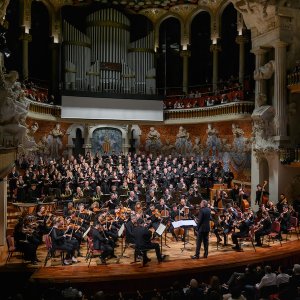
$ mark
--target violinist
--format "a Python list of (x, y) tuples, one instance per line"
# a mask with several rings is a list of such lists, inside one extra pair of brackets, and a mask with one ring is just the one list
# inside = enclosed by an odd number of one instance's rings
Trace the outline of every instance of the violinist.
[(285, 205), (283, 206), (283, 210), (282, 212), (276, 220), (279, 221), (280, 221), (280, 232), (278, 236), (279, 239), (282, 239), (281, 233), (287, 234), (288, 233), (288, 229), (290, 226), (290, 214), (289, 209), (287, 205)]
[(16, 249), (24, 253), (24, 260), (32, 261), (30, 262), (34, 265), (38, 265), (36, 264), (41, 261), (37, 259), (37, 250), (39, 242), (33, 238), (33, 236), (27, 233), (24, 229), (26, 225), (25, 224), (25, 220), (24, 218), (20, 218), (14, 229), (14, 234), (13, 232), (15, 243)]
[(159, 200), (159, 204), (158, 204), (154, 207), (156, 207), (156, 210), (157, 208), (159, 212), (162, 213), (162, 211), (168, 211), (169, 213), (169, 209), (170, 210), (168, 206), (166, 205), (165, 200), (166, 199), (162, 198)]
[(250, 229), (253, 223), (250, 216), (251, 216), (250, 213), (246, 212), (244, 212), (241, 220), (236, 225), (236, 226), (239, 230), (239, 232), (234, 232), (232, 235), (232, 241), (235, 246), (231, 248), (238, 251), (242, 251), (242, 249), (239, 244), (238, 242), (238, 238), (244, 237), (248, 236)]
[(227, 236), (231, 231), (232, 233), (233, 227), (233, 219), (231, 214), (229, 213), (231, 212), (224, 212), (224, 214), (220, 216), (219, 221), (220, 226), (222, 229), (221, 233), (223, 234), (224, 242), (224, 246), (227, 246)]
[(73, 202), (69, 201), (71, 202), (68, 202), (66, 207), (64, 207), (63, 212), (64, 217), (66, 217), (70, 216), (75, 213), (76, 210), (74, 206)]
[(109, 240), (105, 233), (101, 223), (97, 222), (94, 227), (93, 225), (89, 233), (93, 241), (93, 245), (95, 250), (102, 250), (102, 253), (99, 258), (100, 258), (102, 264), (106, 264), (106, 258), (111, 257), (115, 257), (113, 247), (109, 244)]
[[(136, 248), (137, 250), (142, 249), (142, 250), (149, 249), (155, 249), (158, 262), (162, 262), (165, 258), (165, 256), (161, 254), (160, 249), (160, 244), (151, 242), (151, 239), (152, 235), (150, 230), (146, 227), (145, 226), (142, 219), (138, 219), (133, 230), (133, 234), (135, 242)], [(143, 250), (143, 262), (146, 263), (150, 261), (150, 260), (152, 260), (147, 257), (147, 252)]]
[(149, 209), (147, 209), (145, 213), (146, 213), (146, 217), (148, 222), (149, 222), (148, 228), (149, 228), (153, 227), (155, 230), (157, 229), (159, 225), (161, 220), (160, 215), (161, 217), (159, 210), (155, 208), (155, 204), (151, 203), (149, 207)]
[(255, 234), (255, 236), (256, 246), (260, 247), (262, 246), (261, 237), (265, 236), (263, 235), (268, 235), (271, 231), (272, 224), (271, 219), (267, 211), (265, 211), (262, 213), (262, 217), (260, 221), (255, 226), (255, 230), (254, 228)]
[(81, 257), (83, 256), (80, 251), (80, 246), (82, 242), (83, 236), (83, 228), (79, 225), (75, 223), (72, 223), (72, 219), (69, 217), (67, 217), (66, 220), (65, 228), (65, 232), (64, 233), (68, 236), (70, 240), (75, 239), (77, 240), (78, 244), (78, 248), (76, 248), (77, 252), (77, 257)]
[(49, 233), (50, 229), (48, 226), (49, 222), (50, 223), (52, 216), (52, 214), (45, 209), (47, 208), (43, 205), (41, 205), (38, 210), (36, 214), (37, 221), (38, 225), (38, 231), (41, 236)]
[(278, 203), (276, 205), (278, 212), (281, 213), (283, 212), (283, 206), (288, 205), (288, 201), (284, 193), (281, 193), (280, 196)]
[(116, 225), (114, 216), (109, 213), (106, 213), (106, 212), (101, 215), (98, 216), (98, 220), (97, 220), (102, 226), (101, 231), (102, 229), (106, 236), (109, 240), (110, 245), (114, 248), (116, 244), (118, 237), (118, 229)]
[(74, 255), (75, 255), (75, 250), (80, 248), (79, 247), (78, 242), (76, 239), (70, 239), (70, 236), (66, 235), (65, 232), (64, 219), (61, 217), (59, 217), (55, 219), (54, 224), (49, 234), (51, 237), (53, 250), (60, 249), (65, 250), (67, 253), (65, 261), (64, 259), (64, 264), (69, 266), (72, 262), (76, 264), (77, 260)]

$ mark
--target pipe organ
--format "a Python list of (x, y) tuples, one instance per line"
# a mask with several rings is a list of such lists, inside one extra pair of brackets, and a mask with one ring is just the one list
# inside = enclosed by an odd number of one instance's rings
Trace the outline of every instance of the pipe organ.
[(68, 89), (83, 90), (87, 89), (87, 85), (86, 74), (90, 67), (91, 55), (91, 43), (89, 38), (84, 34), (73, 26), (66, 22), (64, 22), (64, 58), (65, 64), (64, 68), (65, 72), (65, 88)]
[(127, 93), (154, 94), (156, 90), (155, 69), (154, 36), (153, 32), (137, 41), (130, 43), (130, 21), (125, 15), (114, 9), (110, 8), (96, 11), (86, 17), (86, 35), (70, 24), (64, 21), (64, 46), (65, 64), (64, 69), (65, 73), (64, 80), (64, 85), (66, 90), (84, 90), (108, 93)]

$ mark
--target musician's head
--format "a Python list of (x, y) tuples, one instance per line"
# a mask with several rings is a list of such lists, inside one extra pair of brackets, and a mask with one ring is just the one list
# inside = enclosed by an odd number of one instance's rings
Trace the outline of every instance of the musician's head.
[(286, 198), (285, 194), (283, 193), (280, 194), (280, 199), (283, 200)]
[(288, 205), (284, 205), (283, 208), (283, 212), (287, 212), (289, 208)]
[(206, 200), (202, 200), (200, 204), (200, 207), (203, 208), (208, 206), (208, 201)]
[(155, 205), (152, 203), (151, 203), (149, 208), (150, 208), (151, 211), (155, 210)]

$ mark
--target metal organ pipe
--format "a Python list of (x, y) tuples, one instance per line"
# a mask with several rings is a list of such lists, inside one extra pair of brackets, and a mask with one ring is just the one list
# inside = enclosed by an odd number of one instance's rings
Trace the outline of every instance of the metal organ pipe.
[[(73, 64), (75, 65), (75, 70), (68, 70), (67, 65), (65, 67), (65, 72), (74, 73), (75, 75), (75, 89), (86, 89), (86, 73), (90, 65), (90, 57), (91, 53), (90, 46), (90, 39), (85, 35), (74, 27), (65, 21), (64, 24), (64, 52), (66, 64), (70, 65)], [(65, 86), (70, 88), (69, 84), (65, 82)]]

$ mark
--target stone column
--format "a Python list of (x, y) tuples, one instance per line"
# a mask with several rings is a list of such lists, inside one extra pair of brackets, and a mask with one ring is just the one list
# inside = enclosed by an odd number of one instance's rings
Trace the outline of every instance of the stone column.
[(126, 138), (124, 138), (124, 144), (123, 146), (125, 155), (128, 154), (131, 144), (130, 145), (131, 139), (131, 134), (132, 128), (132, 124), (128, 124), (127, 127)]
[(245, 64), (245, 43), (249, 42), (247, 41), (249, 40), (245, 37), (241, 35), (240, 35), (236, 37), (236, 43), (239, 44), (239, 83), (242, 84), (244, 83)]
[(0, 246), (4, 246), (6, 242), (6, 238), (7, 220), (7, 176), (0, 181)]
[(189, 64), (189, 57), (191, 56), (191, 52), (188, 50), (182, 50), (180, 53), (180, 55), (183, 59), (183, 79), (182, 83), (183, 89), (183, 91), (186, 95), (188, 92), (188, 82)]
[(213, 56), (213, 73), (212, 77), (213, 91), (216, 91), (218, 87), (217, 85), (218, 83), (218, 52), (221, 51), (221, 47), (220, 46), (216, 44), (212, 44), (210, 47), (210, 51), (212, 52)]
[(91, 151), (92, 147), (90, 139), (90, 126), (87, 124), (85, 124), (84, 128), (83, 139), (84, 137), (84, 141), (83, 148), (85, 149), (85, 153), (86, 155), (88, 151), (89, 152), (91, 153)]
[(275, 51), (275, 64), (274, 87), (274, 101), (273, 105), (275, 110), (275, 131), (276, 139), (280, 141), (287, 139), (287, 113), (286, 84), (286, 50), (287, 44), (278, 40), (274, 45)]
[(32, 41), (32, 37), (30, 34), (23, 32), (20, 37), (20, 39), (22, 42), (22, 74), (23, 80), (24, 80), (28, 79), (29, 75), (28, 60), (28, 43)]
[[(258, 71), (258, 70), (265, 62), (265, 56), (266, 50), (259, 48), (255, 49), (254, 48), (251, 52), (255, 55), (255, 70)], [(261, 94), (267, 95), (266, 94), (266, 84), (265, 80), (256, 80), (255, 85), (255, 106), (257, 109), (258, 105), (257, 103), (260, 95)]]

